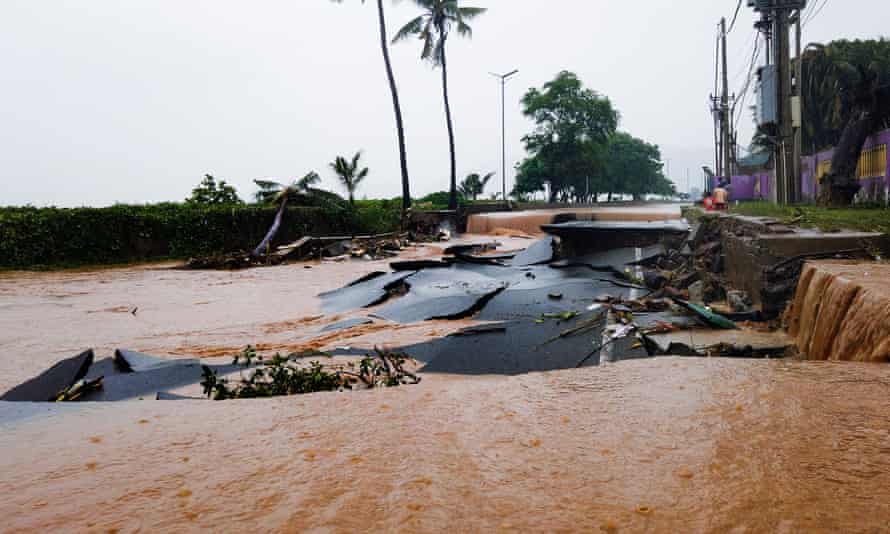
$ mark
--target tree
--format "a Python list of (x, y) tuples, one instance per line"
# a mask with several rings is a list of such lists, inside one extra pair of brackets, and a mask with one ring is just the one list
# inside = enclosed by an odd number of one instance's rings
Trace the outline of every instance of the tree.
[(675, 185), (665, 177), (662, 171), (661, 155), (658, 147), (623, 132), (617, 132), (610, 137), (607, 149), (605, 182), (610, 199), (614, 193), (627, 194), (632, 195), (635, 200), (641, 199), (647, 194), (654, 194), (669, 196), (675, 193)]
[(862, 148), (867, 137), (887, 125), (890, 118), (890, 40), (834, 41), (827, 45), (811, 44), (802, 56), (802, 78), (804, 146), (814, 151), (836, 146), (831, 171), (824, 181), (820, 201), (825, 204), (842, 206), (851, 204), (860, 187), (856, 170)]
[(341, 156), (336, 157), (335, 161), (329, 165), (337, 175), (342, 184), (347, 191), (350, 204), (354, 206), (354, 193), (360, 183), (369, 175), (369, 168), (359, 168), (359, 161), (362, 154), (360, 150), (354, 156), (351, 161)]
[(262, 241), (253, 251), (253, 256), (260, 256), (267, 253), (271, 243), (280, 228), (282, 217), (289, 199), (295, 195), (307, 192), (311, 185), (320, 182), (320, 177), (313, 171), (298, 180), (293, 181), (289, 186), (274, 181), (264, 180), (253, 180), (260, 189), (256, 194), (257, 201), (274, 205), (278, 205), (278, 210), (272, 225)]
[(472, 198), (473, 201), (477, 200), (478, 196), (483, 193), (485, 187), (495, 174), (494, 172), (486, 174), (483, 178), (477, 173), (469, 174), (461, 183), (459, 187), (459, 191), (465, 198)]
[(185, 201), (190, 204), (205, 205), (220, 205), (243, 204), (242, 200), (239, 198), (235, 189), (222, 180), (217, 183), (215, 177), (209, 174), (205, 174), (204, 178), (200, 184), (192, 190), (192, 195)]
[[(383, 0), (377, 0), (378, 20), (381, 49), (390, 89), (396, 122), (400, 160), (402, 187), (402, 216), (403, 224), (406, 219), (407, 213), (411, 206), (410, 187), (404, 126), (398, 91), (392, 67), (389, 51), (389, 45)], [(332, 0), (339, 3), (343, 0)]]
[(413, 0), (424, 12), (403, 26), (393, 39), (393, 43), (412, 37), (418, 38), (422, 43), (421, 58), (432, 62), (434, 66), (441, 67), (442, 75), (442, 85), (450, 152), (450, 190), (449, 209), (455, 210), (458, 206), (457, 189), (455, 144), (453, 123), (448, 91), (446, 43), (452, 29), (456, 30), (460, 36), (472, 37), (472, 29), (466, 22), (486, 12), (485, 8), (460, 7), (457, 0)]
[(531, 88), (522, 99), (523, 113), (535, 123), (535, 130), (522, 138), (530, 157), (521, 166), (517, 193), (532, 193), (527, 188), (533, 184), (541, 185), (540, 191), (547, 182), (550, 186), (550, 201), (574, 199), (588, 201), (600, 190), (603, 173), (605, 147), (609, 138), (616, 130), (620, 116), (609, 99), (585, 87), (574, 73), (563, 71), (541, 89)]

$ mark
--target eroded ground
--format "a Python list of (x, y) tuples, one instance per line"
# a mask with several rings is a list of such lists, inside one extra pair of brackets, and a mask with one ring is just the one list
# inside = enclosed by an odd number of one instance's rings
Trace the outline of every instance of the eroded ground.
[[(420, 385), (367, 392), (329, 393), (254, 401), (143, 401), (65, 405), (0, 403), (0, 512), (6, 519), (1, 530), (233, 531), (248, 528), (258, 531), (439, 531), (535, 530), (712, 532), (883, 531), (890, 522), (890, 368), (856, 363), (657, 358), (513, 377), (461, 377), (427, 374)], [(249, 343), (265, 344), (267, 350), (405, 343), (441, 335), (469, 321), (357, 327), (343, 332), (320, 334), (321, 327), (346, 316), (322, 317), (316, 295), (386, 266), (386, 262), (346, 262), (264, 268), (234, 273), (172, 271), (161, 266), (45, 274), (5, 274), (0, 277), (0, 391), (91, 345), (102, 357), (118, 346), (172, 357), (227, 356)], [(401, 258), (436, 256), (437, 247), (423, 247)], [(526, 247), (529, 241), (499, 238), (507, 249)]]

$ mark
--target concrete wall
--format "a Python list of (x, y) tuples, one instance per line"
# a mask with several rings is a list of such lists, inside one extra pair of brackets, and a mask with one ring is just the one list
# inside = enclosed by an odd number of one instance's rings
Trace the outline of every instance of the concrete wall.
[[(731, 181), (731, 200), (771, 200), (771, 190), (775, 180), (774, 171), (768, 170), (756, 175), (732, 176)], [(819, 163), (833, 158), (834, 149), (830, 149), (811, 156), (804, 156), (801, 160), (802, 167), (801, 184), (802, 198), (804, 202), (815, 202), (820, 190), (820, 185), (816, 179), (816, 175)], [(890, 157), (883, 177), (862, 180), (862, 189), (856, 199), (860, 202), (875, 202), (890, 203)], [(883, 144), (890, 146), (890, 130), (885, 130), (869, 138), (862, 149), (867, 150)], [(714, 176), (711, 187), (715, 187), (723, 178)]]
[[(814, 202), (819, 193), (820, 185), (816, 179), (816, 173), (819, 163), (833, 159), (834, 149), (830, 149), (811, 156), (803, 156), (802, 161), (803, 169), (801, 187), (805, 201)], [(857, 199), (859, 201), (888, 202), (888, 185), (890, 185), (890, 158), (888, 158), (888, 164), (883, 177), (871, 179), (862, 180), (862, 188)], [(885, 130), (869, 138), (862, 149), (867, 150), (885, 144), (890, 146), (890, 130)]]

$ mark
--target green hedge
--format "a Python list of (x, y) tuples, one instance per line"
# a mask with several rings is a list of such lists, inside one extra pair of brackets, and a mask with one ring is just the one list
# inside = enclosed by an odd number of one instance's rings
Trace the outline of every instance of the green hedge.
[[(261, 240), (275, 217), (275, 208), (250, 206), (204, 207), (170, 203), (144, 206), (119, 205), (107, 208), (77, 208), (73, 209), (18, 207), (0, 208), (0, 268), (32, 268), (122, 263), (168, 258), (184, 258), (241, 249), (248, 250)], [(369, 201), (353, 210), (337, 206), (288, 208), (276, 244), (294, 241), (304, 235), (345, 235), (392, 230), (392, 210), (387, 201)], [(394, 221), (397, 227), (398, 210)]]

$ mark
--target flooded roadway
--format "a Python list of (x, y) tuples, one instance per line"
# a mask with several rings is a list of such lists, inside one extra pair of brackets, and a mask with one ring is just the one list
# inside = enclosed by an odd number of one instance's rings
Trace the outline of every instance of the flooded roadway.
[[(145, 401), (58, 406), (0, 403), (0, 505), (5, 531), (232, 531), (250, 528), (262, 531), (436, 531), (496, 531), (709, 532), (884, 531), (890, 520), (890, 367), (853, 363), (657, 358), (515, 377), (459, 377), (428, 374), (420, 385), (395, 389), (246, 401)], [(119, 346), (176, 357), (227, 355), (248, 343), (265, 343), (270, 351), (315, 344), (321, 348), (349, 343), (395, 343), (442, 334), (461, 326), (444, 322), (343, 332), (319, 339), (317, 328), (342, 317), (321, 317), (315, 295), (385, 266), (385, 262), (279, 266), (233, 273), (172, 271), (154, 266), (97, 271), (0, 275), (0, 389), (4, 390), (90, 345), (102, 356)], [(436, 247), (406, 253), (405, 258), (435, 255)], [(500, 239), (508, 249), (526, 246), (529, 241)]]
[(235, 531), (247, 527), (261, 531), (435, 531), (447, 526), (458, 531), (799, 532), (884, 531), (890, 518), (890, 418), (890, 369), (860, 364), (663, 358), (518, 377), (457, 378), (429, 375), (420, 386), (360, 393), (333, 393), (257, 401), (152, 401), (85, 405), (5, 424), (0, 435), (4, 530)]

